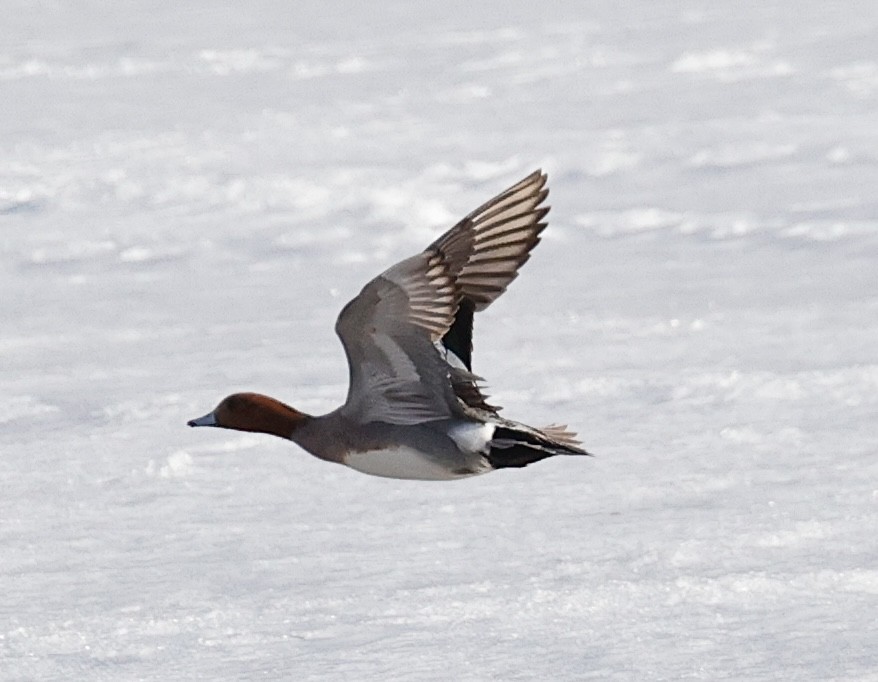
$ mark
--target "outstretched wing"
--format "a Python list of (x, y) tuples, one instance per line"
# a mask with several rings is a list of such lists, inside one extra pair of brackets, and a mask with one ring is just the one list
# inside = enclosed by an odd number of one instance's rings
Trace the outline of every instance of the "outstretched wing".
[[(501, 295), (516, 277), (520, 268), (529, 258), (530, 253), (539, 241), (539, 235), (548, 223), (542, 221), (550, 209), (540, 206), (548, 195), (547, 176), (538, 170), (479, 207), (433, 243), (431, 247), (449, 256), (449, 266), (455, 277), (457, 288), (463, 297), (473, 302), (475, 312), (483, 310)], [(472, 244), (469, 249), (461, 248), (461, 244)]]
[(433, 243), (430, 247), (446, 255), (461, 301), (453, 322), (443, 339), (444, 346), (456, 355), (468, 370), (472, 370), (472, 321), (474, 313), (483, 310), (499, 297), (517, 276), (520, 268), (530, 258), (530, 253), (540, 240), (539, 236), (548, 224), (543, 221), (550, 208), (541, 205), (548, 195), (547, 176), (538, 170), (479, 207)]
[[(506, 289), (539, 240), (548, 207), (539, 207), (548, 193), (545, 175), (538, 170), (471, 213), (422, 253), (400, 262), (371, 281), (342, 311), (335, 326), (346, 352), (350, 371), (350, 388), (342, 412), (363, 422), (379, 421), (404, 425), (444, 419), (456, 412), (459, 400), (472, 407), (497, 411), (486, 403), (471, 370), (472, 314), (487, 307)], [(466, 370), (437, 350), (440, 343), (464, 365)]]
[(454, 396), (450, 384), (448, 367), (434, 345), (451, 325), (457, 304), (457, 295), (443, 255), (434, 250), (428, 250), (399, 263), (369, 282), (357, 297), (344, 306), (336, 324), (336, 330), (346, 351), (350, 373), (349, 393), (342, 412), (363, 422), (379, 421), (396, 424), (410, 424), (450, 417)]

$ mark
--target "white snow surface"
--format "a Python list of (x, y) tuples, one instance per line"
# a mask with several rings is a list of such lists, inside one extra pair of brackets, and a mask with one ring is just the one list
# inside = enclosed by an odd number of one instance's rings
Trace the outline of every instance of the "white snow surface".
[[(0, 680), (876, 680), (878, 667), (878, 5), (871, 2), (679, 2), (338, 3), (320, 1), (51, 3), (5, 0), (0, 39)], [(374, 274), (422, 248), (462, 215), (538, 166), (549, 172), (552, 210), (543, 242), (505, 297), (476, 319), (474, 366), (508, 416), (533, 424), (570, 423), (596, 458), (561, 458), (451, 483), (381, 480), (319, 461), (272, 437), (184, 426), (233, 391), (258, 389), (315, 414), (334, 408), (346, 396), (347, 366), (332, 325), (339, 310)]]

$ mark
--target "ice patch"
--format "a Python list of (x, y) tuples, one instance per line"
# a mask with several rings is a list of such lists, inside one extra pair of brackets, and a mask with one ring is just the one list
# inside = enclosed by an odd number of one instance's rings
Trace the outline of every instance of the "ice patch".
[(100, 241), (73, 241), (46, 246), (32, 250), (29, 261), (35, 265), (46, 265), (68, 263), (89, 260), (115, 252), (118, 244), (109, 240)]
[(764, 56), (767, 48), (760, 46), (754, 49), (731, 50), (721, 49), (702, 52), (689, 52), (682, 55), (671, 64), (670, 70), (674, 73), (694, 74), (713, 78), (722, 81), (734, 81), (746, 79), (779, 77), (791, 75), (796, 71), (790, 63), (781, 59), (768, 59)]
[(585, 155), (584, 163), (586, 172), (593, 177), (605, 177), (635, 168), (642, 161), (642, 156), (623, 131), (612, 131), (600, 144), (598, 149)]
[(198, 56), (217, 75), (225, 76), (234, 73), (245, 73), (269, 71), (281, 68), (282, 58), (286, 56), (285, 51), (275, 50), (240, 49), (224, 50), (211, 49), (199, 51)]
[(146, 59), (135, 57), (124, 57), (116, 60), (100, 62), (88, 62), (80, 64), (72, 64), (38, 58), (29, 58), (15, 62), (8, 60), (0, 65), (0, 80), (15, 80), (41, 77), (50, 79), (93, 80), (116, 77), (134, 78), (168, 71), (179, 70), (180, 67), (166, 61)]
[(194, 469), (192, 457), (186, 451), (180, 450), (169, 455), (166, 459), (164, 464), (157, 466), (154, 460), (150, 460), (146, 466), (145, 471), (148, 476), (157, 476), (161, 478), (181, 478), (191, 474)]
[(149, 248), (143, 247), (131, 247), (122, 251), (119, 255), (120, 262), (145, 262), (153, 259), (153, 253)]
[(848, 164), (852, 159), (852, 155), (850, 150), (844, 146), (834, 146), (826, 153), (826, 159), (831, 163), (837, 165)]
[(825, 525), (821, 523), (813, 521), (797, 523), (794, 529), (780, 531), (759, 536), (755, 538), (755, 545), (762, 547), (786, 547), (799, 545), (825, 538), (828, 534)]
[(862, 569), (855, 569), (838, 576), (842, 589), (852, 592), (857, 592), (874, 595), (878, 595), (878, 570)]
[(177, 247), (170, 246), (152, 247), (139, 245), (125, 248), (119, 254), (119, 261), (123, 263), (142, 264), (158, 263), (179, 258), (186, 253), (184, 249)]
[(479, 45), (497, 43), (511, 42), (520, 40), (524, 37), (524, 33), (520, 29), (512, 27), (505, 27), (496, 29), (464, 31), (454, 31), (441, 34), (437, 40), (441, 44), (454, 46), (467, 45)]
[(370, 219), (379, 222), (394, 222), (404, 224), (428, 225), (429, 226), (442, 225), (452, 220), (450, 211), (440, 202), (434, 199), (424, 198), (405, 188), (377, 188), (370, 191), (370, 197), (372, 208)]
[(46, 206), (51, 196), (51, 191), (44, 186), (36, 185), (16, 189), (0, 188), (0, 215), (9, 215), (23, 212), (36, 211)]
[(54, 405), (46, 403), (32, 396), (23, 395), (25, 396), (12, 396), (0, 398), (0, 423), (4, 424), (12, 422), (16, 420), (32, 417), (39, 417), (58, 412), (59, 408)]
[(100, 411), (108, 420), (119, 422), (151, 421), (160, 418), (179, 416), (180, 424), (185, 423), (181, 408), (183, 404), (180, 396), (175, 394), (151, 397), (139, 400), (130, 400), (106, 406)]
[(381, 66), (360, 56), (349, 56), (333, 61), (325, 60), (298, 60), (289, 65), (289, 71), (292, 78), (299, 80), (308, 80), (336, 74), (347, 76), (352, 76), (380, 68)]
[(792, 224), (781, 231), (781, 235), (788, 238), (794, 238), (817, 242), (829, 242), (838, 241), (849, 237), (870, 235), (878, 233), (878, 221), (811, 221)]
[(199, 453), (211, 454), (220, 453), (233, 453), (258, 447), (264, 446), (266, 439), (264, 435), (250, 434), (241, 434), (241, 435), (228, 439), (219, 443), (211, 443), (189, 447), (189, 451)]
[(793, 589), (782, 576), (776, 577), (767, 573), (755, 571), (743, 574), (729, 574), (719, 578), (701, 577), (680, 577), (675, 582), (676, 592), (673, 597), (674, 602), (680, 599), (714, 605), (742, 601), (752, 603), (767, 599), (775, 599)]
[(468, 83), (459, 86), (449, 91), (448, 95), (451, 99), (464, 102), (470, 100), (476, 100), (488, 98), (492, 95), (492, 89), (485, 85), (478, 83)]
[(751, 143), (728, 145), (722, 145), (712, 148), (700, 150), (689, 158), (688, 165), (694, 168), (731, 168), (774, 161), (791, 157), (796, 153), (797, 149), (796, 145), (788, 144), (775, 144), (764, 142), (751, 142)]
[(616, 377), (602, 376), (600, 377), (593, 377), (577, 381), (575, 387), (577, 393), (585, 395), (589, 395), (602, 398), (612, 398), (625, 395), (642, 385), (642, 381), (631, 379), (627, 379)]
[(618, 213), (602, 213), (580, 214), (575, 217), (576, 223), (593, 230), (601, 236), (607, 237), (681, 227), (684, 221), (684, 215), (655, 207), (641, 207), (629, 209)]
[(753, 54), (745, 51), (714, 50), (700, 53), (687, 53), (678, 58), (671, 66), (673, 72), (693, 72), (697, 73), (753, 65), (757, 60)]
[(465, 62), (460, 66), (461, 70), (467, 72), (490, 71), (514, 66), (523, 62), (525, 58), (524, 54), (517, 50), (503, 52), (486, 59)]
[(863, 99), (872, 97), (878, 90), (878, 62), (857, 62), (835, 68), (830, 71), (830, 76), (849, 91), (853, 96)]

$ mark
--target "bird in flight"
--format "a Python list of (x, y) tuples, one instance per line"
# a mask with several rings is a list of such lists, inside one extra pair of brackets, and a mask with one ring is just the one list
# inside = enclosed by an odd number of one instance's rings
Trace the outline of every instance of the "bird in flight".
[(188, 421), (189, 427), (207, 426), (270, 434), (292, 441), (319, 459), (340, 463), (366, 474), (399, 479), (450, 480), (486, 473), (498, 469), (525, 466), (555, 455), (587, 455), (574, 434), (558, 424), (538, 429), (503, 418), (482, 392), (481, 378), (472, 371), (472, 336), (474, 315), (494, 302), (517, 276), (546, 226), (546, 175), (537, 170), (473, 211), (419, 254), (399, 262), (369, 282), (341, 311), (335, 327), (348, 359), (350, 384), (345, 404), (322, 416), (307, 415), (273, 398), (255, 393), (236, 393), (225, 398), (208, 415)]

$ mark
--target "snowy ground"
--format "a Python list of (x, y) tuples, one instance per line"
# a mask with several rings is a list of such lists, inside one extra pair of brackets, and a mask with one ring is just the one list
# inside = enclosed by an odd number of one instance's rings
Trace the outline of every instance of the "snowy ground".
[[(211, 3), (5, 1), (0, 40), (0, 680), (444, 680), (877, 679), (878, 661), (878, 11), (874, 3), (518, 2), (480, 8), (449, 1), (413, 11), (411, 3), (256, 2), (219, 9)], [(343, 401), (348, 371), (332, 325), (341, 306), (381, 269), (423, 247), (458, 217), (539, 165), (550, 173), (552, 214), (546, 238), (507, 295), (477, 320), (475, 363), (510, 416), (537, 424), (568, 420), (598, 458), (554, 461), (455, 483), (398, 483), (328, 465), (270, 437), (187, 429), (184, 423), (233, 390), (260, 389), (313, 413)]]

